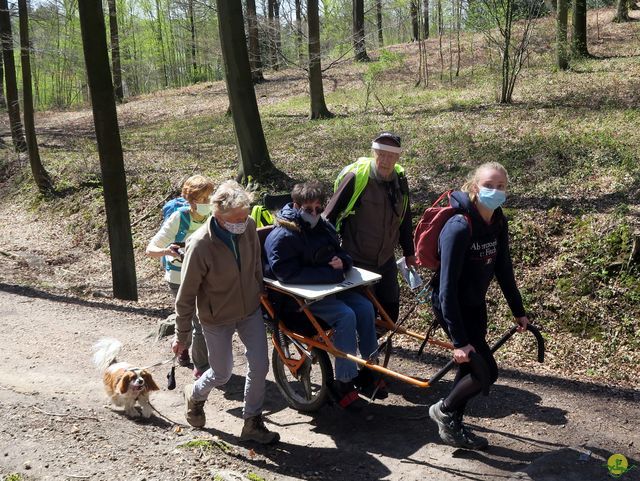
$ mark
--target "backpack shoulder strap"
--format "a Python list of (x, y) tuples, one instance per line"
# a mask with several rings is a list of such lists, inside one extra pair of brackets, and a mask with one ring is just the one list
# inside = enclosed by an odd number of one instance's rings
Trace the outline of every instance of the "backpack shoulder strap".
[(190, 211), (190, 207), (186, 206), (178, 209), (180, 220), (178, 232), (176, 235), (175, 242), (184, 242), (188, 230), (191, 222)]

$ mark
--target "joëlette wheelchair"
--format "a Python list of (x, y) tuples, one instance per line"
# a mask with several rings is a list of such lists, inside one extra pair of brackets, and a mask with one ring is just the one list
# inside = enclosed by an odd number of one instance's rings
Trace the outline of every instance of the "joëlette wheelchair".
[[(352, 268), (342, 283), (334, 285), (287, 285), (265, 277), (266, 294), (262, 295), (261, 302), (265, 318), (272, 327), (272, 340), (273, 344), (272, 367), (277, 386), (289, 405), (294, 409), (304, 412), (315, 412), (331, 398), (331, 386), (333, 379), (333, 369), (329, 355), (350, 359), (362, 369), (370, 369), (380, 375), (399, 380), (420, 388), (427, 388), (443, 377), (454, 365), (453, 359), (429, 379), (409, 376), (387, 368), (391, 351), (391, 335), (404, 335), (422, 343), (421, 351), (425, 344), (452, 351), (454, 346), (449, 342), (435, 339), (431, 336), (436, 324), (424, 335), (402, 327), (401, 322), (393, 323), (369, 287), (380, 279), (379, 275), (362, 269)], [(340, 351), (332, 341), (333, 330), (320, 319), (313, 315), (309, 307), (312, 303), (325, 297), (348, 289), (358, 289), (372, 302), (377, 313), (376, 328), (380, 335), (379, 346), (386, 345), (386, 353), (382, 364)], [(470, 364), (472, 371), (481, 382), (486, 393), (490, 387), (488, 369), (481, 356), (471, 353)], [(539, 363), (544, 361), (544, 341), (538, 329), (530, 324), (527, 329), (536, 337)], [(494, 353), (516, 332), (518, 326), (514, 325), (491, 348)], [(295, 309), (278, 308), (279, 301), (273, 299), (288, 298)], [(262, 244), (273, 226), (257, 229)]]

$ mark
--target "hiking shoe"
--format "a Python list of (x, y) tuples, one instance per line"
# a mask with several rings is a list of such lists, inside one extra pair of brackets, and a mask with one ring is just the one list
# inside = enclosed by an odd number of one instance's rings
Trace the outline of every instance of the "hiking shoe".
[(344, 409), (351, 410), (360, 410), (367, 404), (364, 400), (360, 398), (353, 382), (343, 382), (335, 380), (332, 387), (338, 405)]
[[(364, 368), (360, 370), (358, 375), (354, 381), (356, 386), (363, 395), (371, 399), (385, 399), (389, 396), (386, 383), (378, 374), (373, 372), (369, 369)], [(373, 397), (375, 392), (375, 398)]]
[(204, 374), (204, 371), (200, 371), (199, 369), (194, 367), (193, 372), (194, 379), (197, 380)]
[(204, 427), (206, 422), (206, 416), (204, 410), (205, 401), (196, 401), (192, 399), (193, 390), (194, 384), (188, 384), (184, 386), (185, 412), (185, 417), (187, 421), (191, 426), (199, 428)]
[(190, 358), (188, 349), (184, 349), (181, 353), (178, 358), (178, 364), (183, 367), (191, 367), (191, 360)]
[(459, 447), (474, 450), (481, 450), (486, 448), (489, 444), (487, 439), (477, 435), (470, 430), (470, 428), (463, 423), (463, 412), (455, 412), (453, 416), (459, 429), (459, 438), (461, 442)]
[(462, 422), (462, 413), (446, 413), (441, 410), (443, 399), (429, 407), (429, 417), (438, 424), (439, 434), (443, 442), (454, 447), (466, 449), (478, 450), (486, 448), (489, 442), (484, 438), (474, 435)]
[(281, 439), (277, 432), (269, 431), (264, 424), (264, 422), (261, 415), (257, 415), (252, 417), (245, 419), (240, 438), (243, 441), (254, 441), (261, 444), (269, 444), (277, 442)]
[(457, 426), (457, 422), (452, 413), (446, 413), (441, 410), (443, 402), (442, 399), (429, 407), (429, 416), (438, 426), (440, 437), (444, 443), (457, 447), (456, 431), (458, 431)]

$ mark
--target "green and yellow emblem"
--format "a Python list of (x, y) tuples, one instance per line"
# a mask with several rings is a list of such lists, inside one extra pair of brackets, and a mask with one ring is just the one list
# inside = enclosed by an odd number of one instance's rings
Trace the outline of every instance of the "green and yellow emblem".
[(620, 454), (613, 454), (608, 458), (606, 466), (608, 468), (609, 474), (613, 477), (618, 478), (620, 477), (635, 467), (634, 465), (630, 466), (627, 459), (624, 455)]

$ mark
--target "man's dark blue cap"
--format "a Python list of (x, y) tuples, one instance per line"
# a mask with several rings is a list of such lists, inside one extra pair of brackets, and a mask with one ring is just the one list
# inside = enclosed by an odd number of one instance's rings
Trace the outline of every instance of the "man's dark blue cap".
[(395, 143), (397, 147), (401, 147), (401, 140), (400, 136), (390, 132), (383, 132), (379, 134), (378, 134), (374, 140), (374, 142), (378, 142), (381, 140), (390, 140)]

